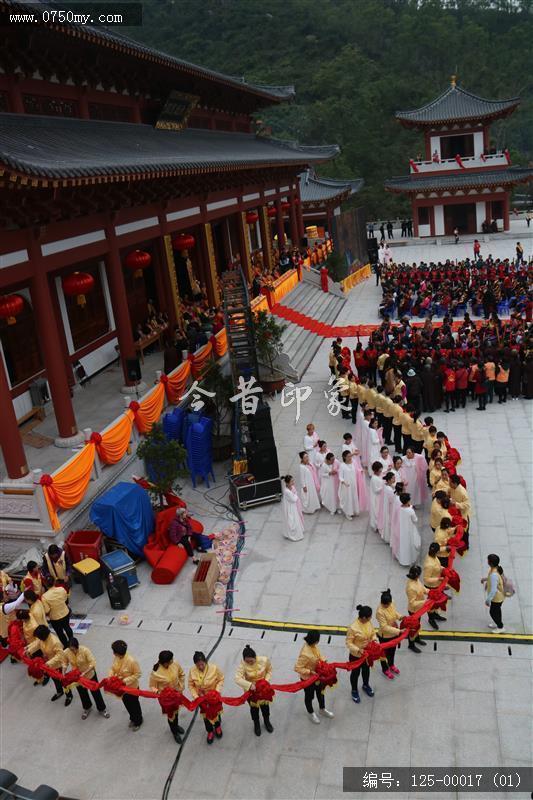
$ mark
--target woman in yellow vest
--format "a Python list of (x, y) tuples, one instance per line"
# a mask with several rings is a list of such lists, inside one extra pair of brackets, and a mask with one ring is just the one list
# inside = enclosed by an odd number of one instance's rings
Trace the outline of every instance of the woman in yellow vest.
[[(72, 637), (68, 645), (63, 652), (63, 668), (64, 674), (78, 668), (82, 677), (98, 682), (96, 671), (96, 662), (94, 656), (88, 647), (80, 645), (78, 639)], [(88, 689), (78, 684), (76, 688), (82, 704), (82, 720), (86, 720), (92, 709), (92, 704)], [(109, 719), (110, 716), (100, 690), (89, 690), (95, 702), (97, 709), (101, 716)]]
[[(27, 655), (35, 657), (40, 656), (45, 660), (46, 666), (59, 671), (63, 665), (63, 647), (57, 636), (51, 633), (47, 625), (38, 625), (34, 632), (35, 639), (26, 647), (25, 651)], [(53, 703), (65, 694), (65, 707), (71, 704), (73, 697), (71, 692), (65, 693), (61, 683), (57, 678), (52, 678), (55, 686), (56, 692), (51, 699)], [(44, 686), (49, 680), (49, 676), (45, 676), (42, 682)]]
[[(221, 692), (224, 682), (224, 675), (217, 665), (207, 661), (206, 657), (201, 651), (196, 651), (193, 656), (194, 666), (190, 669), (188, 677), (188, 685), (193, 699), (200, 697), (210, 691)], [(207, 743), (212, 744), (215, 737), (221, 738), (223, 734), (222, 731), (220, 714), (214, 719), (210, 720), (202, 713), (207, 734)]]
[[(304, 644), (301, 649), (294, 667), (295, 672), (300, 676), (301, 680), (306, 680), (315, 672), (318, 661), (328, 661), (322, 654), (318, 646), (320, 639), (320, 634), (315, 631), (309, 631), (304, 638)], [(304, 703), (311, 722), (315, 724), (320, 724), (320, 720), (313, 708), (313, 698), (317, 698), (320, 715), (330, 718), (334, 717), (333, 713), (325, 708), (324, 687), (318, 680), (304, 689)]]
[[(398, 611), (393, 603), (390, 588), (381, 593), (380, 604), (376, 611), (376, 618), (379, 624), (378, 633), (378, 638), (381, 643), (385, 643), (389, 640), (396, 638), (401, 632), (398, 624), (401, 620), (402, 616)], [(394, 665), (395, 658), (396, 646), (385, 649), (386, 659), (381, 661), (382, 670), (384, 675), (390, 680), (394, 679), (395, 675), (400, 675), (400, 670)]]
[[(353, 662), (359, 659), (362, 655), (365, 647), (372, 641), (377, 641), (377, 637), (376, 632), (372, 623), (372, 610), (369, 606), (357, 605), (358, 617), (347, 629), (346, 641), (346, 645), (349, 651), (349, 661)], [(370, 667), (366, 661), (361, 666), (354, 669), (350, 672), (350, 678), (352, 699), (356, 704), (360, 703), (360, 696), (358, 690), (358, 682), (360, 674), (362, 674), (362, 687), (364, 692), (370, 697), (374, 697), (374, 692), (369, 683)]]
[(59, 579), (54, 581), (53, 586), (45, 591), (41, 598), (41, 602), (45, 611), (56, 634), (65, 648), (69, 642), (73, 635), (70, 625), (70, 618), (71, 612), (67, 602), (68, 600), (68, 594), (64, 586), (63, 580)]
[[(111, 647), (114, 657), (111, 667), (108, 674), (109, 677), (116, 677), (120, 680), (127, 686), (133, 688), (138, 688), (141, 675), (141, 670), (137, 660), (127, 653), (128, 646), (126, 642), (122, 640), (118, 640), (112, 643)], [(143, 717), (139, 697), (131, 694), (125, 693), (121, 698), (130, 718), (129, 728), (133, 731), (137, 731), (143, 723)]]
[(36, 561), (29, 561), (27, 564), (27, 572), (21, 583), (21, 592), (30, 589), (34, 591), (39, 598), (44, 590), (44, 579), (41, 571)]
[(487, 560), (489, 567), (489, 571), (487, 577), (481, 580), (486, 589), (486, 597), (485, 604), (489, 609), (489, 613), (493, 622), (489, 623), (489, 627), (494, 629), (493, 633), (501, 633), (505, 631), (502, 619), (502, 605), (505, 598), (503, 579), (503, 569), (500, 565), (500, 559), (498, 555), (494, 554), (489, 554)]
[[(443, 567), (438, 557), (440, 549), (440, 545), (436, 540), (429, 545), (428, 552), (423, 565), (423, 581), (424, 585), (428, 590), (439, 586), (442, 580), (442, 575)], [(428, 613), (428, 619), (430, 624), (434, 629), (438, 630), (437, 621), (445, 621), (446, 618), (437, 612), (433, 611)]]
[[(255, 690), (256, 681), (265, 680), (270, 682), (272, 674), (272, 668), (270, 660), (265, 656), (257, 656), (254, 650), (247, 644), (242, 653), (242, 660), (236, 672), (235, 681), (245, 692)], [(255, 703), (249, 699), (250, 712), (254, 725), (254, 731), (256, 736), (261, 736), (261, 730), (259, 712), (260, 709), (263, 717), (265, 728), (269, 733), (273, 733), (273, 727), (270, 721), (270, 704), (266, 701)]]
[[(150, 675), (149, 682), (149, 688), (159, 693), (166, 688), (171, 688), (181, 692), (183, 691), (185, 683), (185, 674), (181, 666), (178, 662), (174, 661), (174, 657), (172, 651), (161, 651)], [(178, 722), (178, 711), (176, 711), (173, 719), (168, 718), (168, 724), (176, 742), (182, 743), (181, 735), (185, 732)]]
[[(421, 574), (421, 567), (417, 565), (411, 567), (407, 575), (406, 593), (407, 597), (409, 614), (412, 614), (423, 606), (427, 599), (428, 591), (423, 585), (419, 579)], [(419, 633), (409, 636), (409, 641), (408, 648), (417, 654), (421, 652), (417, 645), (426, 646), (426, 642), (420, 639)]]
[(496, 393), (498, 396), (498, 404), (506, 403), (509, 374), (510, 371), (508, 362), (503, 362), (498, 362), (496, 374), (496, 380), (495, 385)]
[(61, 549), (58, 545), (52, 544), (48, 548), (43, 560), (42, 571), (45, 579), (49, 585), (54, 585), (55, 581), (59, 579), (67, 589), (70, 582), (70, 564), (67, 558), (65, 551)]

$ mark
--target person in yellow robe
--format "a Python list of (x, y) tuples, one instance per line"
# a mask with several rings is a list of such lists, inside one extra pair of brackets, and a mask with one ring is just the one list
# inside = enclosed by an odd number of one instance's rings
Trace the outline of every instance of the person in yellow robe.
[[(47, 666), (56, 670), (61, 670), (63, 663), (63, 647), (57, 636), (51, 633), (47, 625), (38, 625), (34, 632), (34, 639), (25, 649), (26, 655), (34, 657), (41, 656), (45, 661)], [(60, 681), (56, 678), (52, 678), (55, 686), (56, 692), (51, 699), (53, 703), (65, 694), (65, 706), (69, 706), (73, 698), (71, 692), (64, 693), (63, 687)], [(49, 676), (45, 676), (42, 682), (44, 686), (49, 680)]]
[[(428, 590), (439, 586), (442, 580), (442, 575), (443, 567), (438, 557), (440, 549), (440, 545), (436, 540), (429, 545), (428, 552), (423, 564), (423, 571), (422, 576), (424, 585)], [(434, 629), (439, 630), (437, 621), (446, 621), (446, 618), (436, 611), (428, 612), (428, 619), (430, 624)]]
[[(185, 684), (185, 674), (180, 664), (174, 660), (174, 654), (170, 651), (161, 651), (150, 675), (149, 682), (150, 689), (159, 693), (166, 688), (170, 688), (182, 692)], [(168, 724), (176, 742), (181, 744), (182, 740), (181, 735), (184, 734), (184, 730), (179, 724), (177, 711), (172, 719), (168, 719)]]
[[(376, 610), (376, 618), (379, 625), (378, 632), (379, 642), (384, 643), (399, 636), (401, 631), (399, 624), (403, 616), (398, 611), (393, 601), (390, 589), (381, 593), (380, 604)], [(395, 665), (395, 657), (396, 647), (386, 648), (386, 660), (382, 660), (381, 663), (383, 674), (390, 680), (394, 679), (395, 675), (399, 675), (400, 671)]]
[[(294, 671), (299, 675), (301, 680), (306, 680), (312, 676), (315, 672), (318, 661), (328, 661), (322, 654), (318, 646), (320, 639), (320, 634), (315, 631), (309, 631), (304, 638), (304, 644), (301, 649), (294, 667)], [(321, 715), (333, 719), (334, 714), (325, 708), (324, 687), (318, 679), (317, 681), (304, 689), (304, 703), (311, 722), (315, 724), (320, 724), (320, 720), (313, 707), (313, 699), (316, 697)]]
[[(0, 569), (0, 605), (7, 603), (15, 597), (18, 593), (15, 589), (8, 574)], [(2, 609), (0, 612), (0, 646), (4, 647), (8, 647), (8, 628), (10, 623), (16, 619), (16, 609), (8, 613), (4, 613)]]
[(47, 626), (47, 622), (46, 613), (42, 602), (34, 591), (28, 588), (24, 593), (25, 600), (29, 607), (30, 616), (35, 628), (40, 625)]
[(469, 535), (471, 511), (471, 503), (469, 495), (467, 491), (462, 484), (458, 475), (455, 474), (450, 477), (450, 498), (453, 504), (460, 510), (462, 516), (466, 521), (466, 525), (463, 538), (467, 550), (469, 547)]
[(451, 519), (449, 512), (444, 506), (449, 501), (445, 492), (439, 490), (435, 495), (431, 504), (430, 511), (430, 526), (433, 532), (434, 532), (439, 525), (442, 518), (447, 516)]
[(58, 579), (68, 589), (70, 582), (70, 563), (64, 550), (57, 545), (53, 544), (49, 546), (43, 558), (42, 573), (48, 586), (53, 586)]
[[(122, 640), (118, 640), (112, 643), (111, 647), (114, 657), (108, 676), (118, 678), (127, 686), (134, 688), (138, 688), (141, 675), (140, 667), (136, 659), (127, 653), (128, 646), (126, 642)], [(130, 717), (130, 721), (129, 726), (132, 731), (137, 731), (143, 723), (143, 718), (139, 698), (138, 696), (125, 693), (121, 699)]]
[[(409, 614), (412, 614), (423, 606), (427, 599), (428, 591), (420, 581), (421, 567), (417, 565), (411, 567), (407, 575), (406, 593), (407, 597)], [(426, 646), (426, 642), (421, 639), (419, 633), (409, 636), (409, 641), (408, 648), (416, 653), (422, 652), (417, 645)]]
[[(254, 692), (257, 681), (262, 680), (271, 681), (272, 671), (272, 666), (270, 660), (265, 656), (257, 656), (254, 650), (247, 644), (242, 653), (242, 660), (237, 669), (235, 676), (235, 681), (245, 692), (250, 691)], [(265, 701), (259, 704), (255, 703), (249, 699), (250, 711), (254, 726), (254, 731), (256, 736), (261, 736), (261, 729), (259, 712), (260, 710), (263, 717), (265, 728), (270, 734), (274, 730), (270, 720), (270, 703)]]
[(68, 594), (61, 579), (57, 579), (52, 587), (45, 591), (41, 599), (44, 609), (57, 636), (58, 636), (64, 647), (67, 647), (69, 642), (73, 635), (70, 625), (70, 618), (71, 612), (67, 602), (68, 598)]
[(30, 589), (34, 591), (39, 598), (44, 590), (44, 577), (36, 561), (29, 561), (27, 564), (27, 573), (23, 578), (21, 584), (21, 592)]
[[(79, 644), (78, 638), (72, 637), (69, 642), (63, 653), (63, 672), (67, 673), (78, 668), (82, 677), (98, 682), (96, 671), (96, 662), (94, 656), (89, 648)], [(78, 684), (76, 688), (82, 704), (82, 720), (86, 720), (92, 709), (91, 695), (95, 702), (96, 707), (101, 716), (109, 719), (110, 715), (102, 695), (100, 689), (90, 690)]]
[(454, 536), (456, 529), (452, 524), (451, 518), (446, 517), (442, 517), (439, 524), (434, 533), (434, 541), (439, 545), (439, 549), (437, 556), (440, 563), (444, 568), (448, 566), (449, 556), (448, 540)]
[(433, 465), (430, 470), (429, 477), (429, 481), (431, 485), (433, 494), (438, 490), (437, 485), (441, 479), (443, 467), (443, 462), (441, 457), (438, 457), (433, 460)]
[[(348, 627), (346, 637), (346, 643), (349, 653), (349, 661), (356, 661), (362, 656), (364, 648), (372, 641), (377, 641), (377, 635), (372, 622), (372, 610), (369, 606), (357, 605), (358, 616), (356, 620)], [(370, 697), (374, 697), (374, 692), (369, 684), (370, 668), (367, 662), (354, 669), (350, 673), (350, 678), (352, 699), (356, 704), (360, 703), (360, 696), (358, 690), (358, 681), (361, 673), (363, 683), (362, 687), (364, 692)]]
[[(196, 651), (193, 656), (194, 666), (189, 670), (188, 679), (188, 686), (194, 700), (210, 691), (214, 691), (221, 692), (224, 682), (224, 675), (217, 665), (209, 662), (203, 652)], [(210, 746), (216, 737), (221, 738), (223, 734), (221, 724), (220, 714), (213, 720), (209, 720), (203, 714), (205, 728), (207, 733), (207, 742)]]

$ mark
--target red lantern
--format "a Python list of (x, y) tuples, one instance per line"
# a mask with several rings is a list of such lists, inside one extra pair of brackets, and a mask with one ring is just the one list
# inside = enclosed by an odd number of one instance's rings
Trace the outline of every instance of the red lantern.
[(16, 316), (22, 312), (24, 307), (24, 299), (22, 296), (15, 294), (0, 296), (0, 318), (7, 319), (7, 324), (12, 325), (16, 323)]
[(254, 225), (258, 221), (259, 217), (257, 212), (255, 211), (248, 211), (246, 214), (246, 223), (250, 225)]
[(172, 239), (172, 246), (174, 250), (183, 251), (192, 249), (195, 245), (195, 237), (191, 234), (185, 233), (181, 233)]
[(147, 251), (136, 250), (131, 252), (126, 256), (125, 263), (128, 268), (134, 271), (134, 278), (138, 278), (142, 276), (142, 271), (151, 265), (152, 257)]
[(290, 208), (291, 206), (290, 202), (286, 201), (285, 201), (281, 203), (281, 208), (283, 212), (287, 212)]
[(267, 209), (267, 214), (269, 218), (273, 218), (276, 216), (277, 212), (275, 206), (269, 206)]
[(62, 283), (64, 293), (68, 296), (76, 296), (78, 305), (84, 307), (86, 303), (85, 295), (89, 293), (94, 287), (94, 277), (88, 273), (80, 272), (77, 271), (63, 278)]

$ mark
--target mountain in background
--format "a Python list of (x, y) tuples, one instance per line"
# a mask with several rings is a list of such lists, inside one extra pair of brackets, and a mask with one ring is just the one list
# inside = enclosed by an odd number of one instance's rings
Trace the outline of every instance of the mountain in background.
[(181, 58), (252, 81), (271, 84), (295, 84), (296, 102), (264, 111), (260, 118), (272, 128), (273, 135), (312, 144), (339, 143), (343, 152), (334, 162), (323, 166), (323, 174), (341, 178), (364, 177), (366, 187), (354, 202), (365, 204), (369, 219), (409, 212), (407, 201), (384, 192), (384, 179), (408, 172), (408, 159), (423, 151), (423, 135), (404, 130), (394, 119), (395, 110), (419, 107), (445, 90), (453, 73), (462, 87), (484, 97), (496, 99), (521, 96), (522, 104), (512, 117), (492, 126), (494, 146), (509, 146), (514, 163), (528, 164), (532, 159), (533, 102), (532, 63), (533, 25), (530, 0), (267, 0), (144, 0), (144, 26), (127, 30), (130, 36)]

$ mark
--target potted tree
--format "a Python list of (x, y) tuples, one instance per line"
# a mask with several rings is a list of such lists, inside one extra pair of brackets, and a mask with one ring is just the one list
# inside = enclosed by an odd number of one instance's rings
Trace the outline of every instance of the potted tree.
[(162, 424), (157, 423), (152, 426), (150, 432), (146, 434), (136, 449), (138, 458), (144, 461), (147, 477), (151, 484), (149, 490), (158, 509), (163, 508), (163, 495), (168, 492), (179, 492), (181, 488), (177, 482), (178, 478), (186, 476), (187, 472), (183, 466), (186, 461), (186, 449), (176, 441), (167, 439), (164, 433)]
[(273, 315), (264, 311), (259, 311), (254, 321), (255, 344), (259, 363), (259, 379), (264, 392), (272, 394), (277, 391), (281, 391), (285, 384), (285, 375), (276, 367), (276, 363), (283, 350), (282, 337), (287, 325), (277, 322)]
[(205, 400), (205, 413), (213, 418), (213, 461), (223, 461), (230, 458), (232, 450), (232, 439), (230, 434), (231, 408), (230, 399), (234, 393), (232, 377), (224, 374), (219, 364), (215, 362), (204, 376), (201, 383), (202, 388), (209, 392), (214, 392), (214, 396)]

